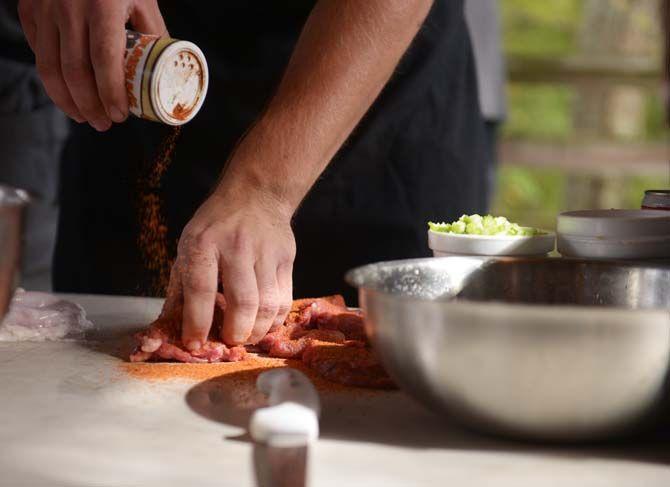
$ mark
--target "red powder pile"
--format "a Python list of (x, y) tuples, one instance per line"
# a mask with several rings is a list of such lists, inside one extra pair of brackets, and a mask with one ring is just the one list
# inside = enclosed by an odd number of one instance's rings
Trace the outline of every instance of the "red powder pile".
[(229, 362), (198, 364), (177, 363), (165, 362), (160, 363), (144, 362), (133, 363), (129, 362), (121, 362), (119, 366), (124, 374), (134, 379), (150, 381), (162, 381), (178, 379), (200, 382), (216, 378), (223, 380), (227, 379), (236, 384), (243, 385), (253, 384), (260, 373), (266, 370), (279, 367), (291, 367), (299, 370), (308, 376), (318, 390), (324, 392), (331, 391), (362, 390), (358, 388), (327, 381), (315, 371), (307, 366), (300, 360), (263, 357), (250, 353), (245, 360), (237, 362)]

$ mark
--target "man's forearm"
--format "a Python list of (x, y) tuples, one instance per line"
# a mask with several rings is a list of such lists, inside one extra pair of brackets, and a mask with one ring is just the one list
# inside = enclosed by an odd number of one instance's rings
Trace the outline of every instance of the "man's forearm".
[(304, 196), (377, 97), (421, 26), (432, 4), (432, 0), (320, 0), (307, 21), (279, 87), (264, 113), (237, 148), (219, 187), (220, 191), (258, 189), (273, 196), (291, 212), (295, 210)]

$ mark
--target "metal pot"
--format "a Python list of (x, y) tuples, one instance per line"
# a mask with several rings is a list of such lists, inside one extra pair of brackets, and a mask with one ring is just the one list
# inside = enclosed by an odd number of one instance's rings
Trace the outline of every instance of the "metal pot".
[(532, 259), (461, 257), (447, 257), (371, 264), (348, 272), (347, 282), (359, 288), (360, 303), (366, 314), (366, 331), (387, 370), (400, 387), (428, 407), (457, 418), (480, 430), (519, 437), (548, 440), (593, 440), (630, 432), (665, 409), (661, 406), (669, 398), (668, 379), (670, 375), (670, 265), (541, 258)]
[(23, 232), (23, 223), (24, 211), (29, 199), (25, 191), (0, 184), (0, 321), (4, 318), (18, 281), (18, 273), (20, 262)]

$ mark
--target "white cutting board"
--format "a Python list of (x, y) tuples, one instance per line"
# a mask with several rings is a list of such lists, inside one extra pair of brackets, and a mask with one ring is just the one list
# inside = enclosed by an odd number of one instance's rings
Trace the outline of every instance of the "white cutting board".
[[(134, 379), (119, 372), (120, 355), (127, 352), (130, 333), (159, 314), (160, 300), (80, 296), (73, 298), (85, 307), (99, 331), (95, 342), (20, 343), (0, 343), (0, 486), (148, 486), (250, 486), (255, 484), (252, 462), (253, 448), (244, 435), (245, 410), (236, 411), (214, 381), (200, 384), (183, 380), (156, 382)], [(495, 440), (471, 434), (425, 411), (400, 392), (331, 392), (322, 394), (322, 437), (311, 452), (312, 486), (533, 486), (670, 486), (670, 441), (601, 448), (550, 448)]]

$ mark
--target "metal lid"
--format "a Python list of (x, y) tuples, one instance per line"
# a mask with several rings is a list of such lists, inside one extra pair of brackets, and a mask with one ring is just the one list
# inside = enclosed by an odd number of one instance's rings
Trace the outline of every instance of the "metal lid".
[(653, 210), (645, 210), (603, 209), (601, 210), (584, 210), (564, 212), (559, 215), (557, 221), (557, 235), (565, 235), (578, 236), (602, 240), (611, 238), (628, 240), (647, 237), (655, 237), (659, 236), (666, 237), (670, 235), (670, 214)]
[(646, 190), (644, 197), (642, 201), (642, 208), (648, 209), (661, 210), (670, 210), (670, 190)]
[(191, 120), (200, 109), (204, 101), (208, 87), (208, 68), (203, 52), (194, 44), (187, 41), (176, 41), (165, 48), (161, 54), (154, 68), (154, 80), (151, 87), (151, 95), (156, 115), (165, 123), (172, 125), (181, 125)]
[(670, 257), (670, 212), (655, 210), (585, 210), (561, 213), (558, 217), (557, 226), (557, 249), (563, 256), (572, 257), (606, 259), (662, 259)]

